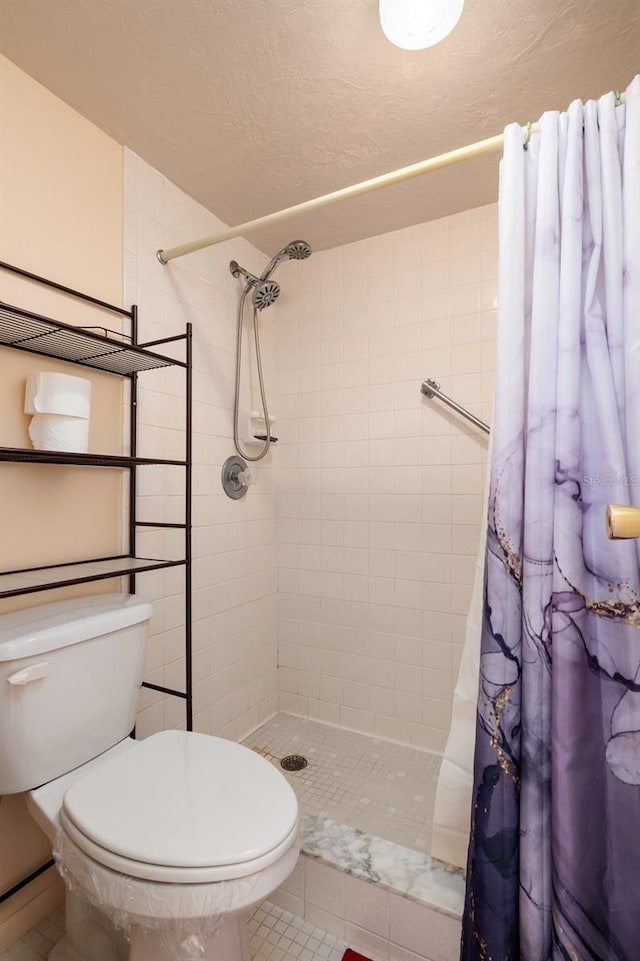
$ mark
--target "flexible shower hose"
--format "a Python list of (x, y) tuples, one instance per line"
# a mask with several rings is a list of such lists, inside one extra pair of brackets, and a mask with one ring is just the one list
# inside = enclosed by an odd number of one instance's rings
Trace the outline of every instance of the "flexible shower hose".
[(239, 302), (237, 318), (237, 341), (233, 429), (234, 433), (234, 443), (238, 454), (247, 461), (254, 462), (261, 460), (266, 456), (271, 444), (271, 431), (262, 367), (258, 318), (258, 312), (254, 305), (253, 310), (254, 335), (260, 392), (266, 428), (266, 440), (263, 448), (258, 455), (252, 456), (246, 453), (241, 447), (238, 434), (241, 367), (242, 343), (242, 329), (244, 313), (244, 307), (247, 294), (251, 289), (251, 285), (247, 284), (243, 291)]

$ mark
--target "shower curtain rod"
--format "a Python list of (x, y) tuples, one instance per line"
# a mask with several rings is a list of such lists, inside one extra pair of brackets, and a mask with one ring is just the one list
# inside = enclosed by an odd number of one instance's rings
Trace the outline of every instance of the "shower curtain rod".
[[(157, 251), (157, 259), (164, 265), (174, 259), (252, 232), (267, 227), (286, 221), (300, 215), (419, 177), (431, 172), (475, 158), (500, 151), (504, 143), (504, 135), (496, 136), (450, 151), (391, 172), (286, 208), (281, 210), (184, 244)], [(529, 123), (522, 128), (525, 150), (532, 135), (539, 132), (539, 123)], [(625, 100), (623, 92), (615, 91), (615, 106), (622, 105)]]
[[(498, 135), (396, 170), (391, 172), (283, 209), (279, 211), (178, 246), (157, 251), (158, 260), (165, 265), (172, 260), (245, 234), (286, 221), (300, 215), (419, 177), (430, 172), (460, 163), (467, 160), (497, 152), (503, 148), (504, 135)], [(532, 134), (539, 130), (539, 123), (523, 126), (523, 134), (526, 144)]]

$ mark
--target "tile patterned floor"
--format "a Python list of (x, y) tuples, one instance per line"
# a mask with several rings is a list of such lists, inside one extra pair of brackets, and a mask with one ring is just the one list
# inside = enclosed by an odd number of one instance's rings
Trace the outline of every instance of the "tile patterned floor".
[(441, 760), (439, 756), (301, 718), (281, 714), (271, 719), (243, 742), (278, 766), (281, 758), (289, 754), (300, 754), (307, 758), (309, 766), (300, 772), (284, 772), (295, 791), (302, 811), (317, 814), (358, 828), (368, 833), (422, 852), (429, 852), (436, 783)]
[[(250, 948), (253, 961), (341, 961), (347, 946), (336, 937), (274, 905), (266, 900), (255, 911), (249, 921)], [(0, 961), (44, 961), (54, 945), (62, 936), (64, 925), (63, 911), (58, 911), (40, 923), (4, 952), (0, 952)]]
[(253, 961), (341, 961), (347, 946), (335, 936), (266, 901), (254, 913), (249, 923), (250, 939), (250, 948)]
[(30, 930), (6, 950), (0, 953), (0, 961), (41, 961), (47, 957), (54, 946), (64, 934), (64, 914), (62, 910), (58, 910)]

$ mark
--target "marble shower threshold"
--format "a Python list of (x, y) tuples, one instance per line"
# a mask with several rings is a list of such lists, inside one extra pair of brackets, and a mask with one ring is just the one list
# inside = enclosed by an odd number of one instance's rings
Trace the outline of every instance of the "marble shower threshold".
[(356, 828), (308, 813), (302, 813), (300, 825), (301, 853), (359, 879), (369, 881), (456, 919), (460, 919), (463, 911), (465, 887), (463, 872), (459, 869), (436, 861), (429, 856), (367, 833)]
[(464, 879), (462, 870), (433, 860), (426, 852), (430, 842), (435, 789), (440, 762), (438, 755), (296, 716), (278, 714), (255, 731), (243, 742), (280, 769), (280, 760), (287, 755), (301, 755), (309, 761), (308, 766), (300, 771), (283, 771), (297, 795), (301, 814), (301, 849), (303, 854), (357, 878), (369, 881), (454, 918), (460, 918), (464, 901)]

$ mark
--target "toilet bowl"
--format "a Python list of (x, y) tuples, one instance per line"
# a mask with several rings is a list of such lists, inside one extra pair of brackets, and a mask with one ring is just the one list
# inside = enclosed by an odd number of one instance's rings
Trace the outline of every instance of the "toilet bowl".
[(56, 961), (248, 961), (244, 920), (251, 907), (271, 894), (293, 870), (298, 854), (296, 797), (285, 778), (268, 761), (243, 746), (213, 736), (169, 730), (137, 742), (127, 736), (135, 723), (138, 692), (142, 679), (151, 605), (131, 595), (101, 595), (68, 599), (0, 616), (0, 795), (26, 792), (31, 814), (50, 839), (66, 888), (66, 936), (49, 957)]
[[(196, 958), (217, 961), (249, 961), (244, 924), (249, 910), (273, 892), (293, 870), (298, 856), (297, 800), (288, 783), (271, 764), (247, 748), (216, 737), (168, 730), (140, 742), (127, 739), (86, 765), (29, 793), (28, 805), (34, 818), (52, 839), (56, 860), (70, 892), (66, 937), (51, 956), (52, 961), (164, 961)], [(93, 906), (93, 915), (78, 910), (77, 898)], [(127, 933), (130, 944), (114, 933), (119, 927)]]

